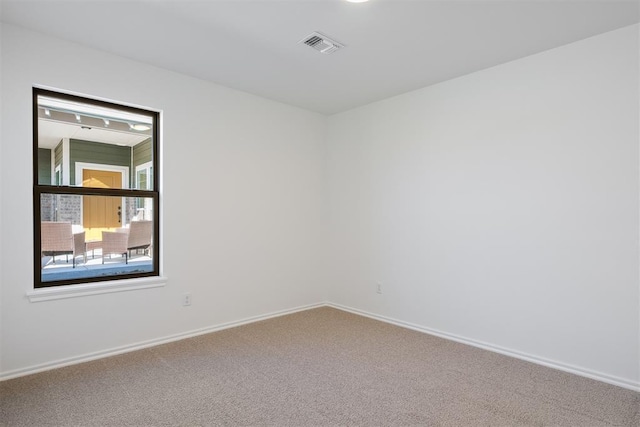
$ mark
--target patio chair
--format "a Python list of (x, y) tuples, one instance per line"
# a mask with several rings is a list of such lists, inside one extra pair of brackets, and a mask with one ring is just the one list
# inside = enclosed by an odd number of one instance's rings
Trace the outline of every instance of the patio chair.
[(129, 254), (131, 250), (141, 249), (148, 250), (152, 243), (153, 221), (134, 221), (130, 223), (129, 228), (122, 228), (112, 232), (102, 231), (102, 262), (104, 265), (104, 256), (113, 254), (118, 255), (123, 255), (125, 258), (125, 263), (128, 264)]
[(129, 226), (129, 236), (127, 246), (127, 251), (143, 249), (147, 255), (152, 242), (153, 226), (153, 221), (132, 221)]
[(127, 244), (129, 235), (127, 229), (120, 229), (112, 232), (106, 231), (102, 231), (102, 264), (104, 264), (104, 258), (106, 254), (110, 256), (113, 254), (125, 256), (125, 263), (128, 264), (128, 255)]
[(41, 256), (52, 256), (55, 264), (55, 255), (67, 255), (66, 261), (68, 262), (68, 255), (72, 253), (72, 260), (73, 268), (75, 268), (75, 258), (82, 255), (86, 264), (85, 239), (85, 231), (73, 234), (73, 227), (71, 223), (65, 222), (55, 222), (43, 221), (41, 224)]

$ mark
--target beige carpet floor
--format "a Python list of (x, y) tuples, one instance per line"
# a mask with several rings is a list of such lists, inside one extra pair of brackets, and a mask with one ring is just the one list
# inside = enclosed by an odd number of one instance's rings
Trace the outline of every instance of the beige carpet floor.
[(6, 381), (0, 384), (0, 424), (8, 426), (215, 426), (219, 425), (286, 426), (332, 426), (336, 425), (393, 426), (413, 425), (430, 426), (640, 426), (640, 393), (635, 392), (329, 308), (318, 308), (169, 344)]

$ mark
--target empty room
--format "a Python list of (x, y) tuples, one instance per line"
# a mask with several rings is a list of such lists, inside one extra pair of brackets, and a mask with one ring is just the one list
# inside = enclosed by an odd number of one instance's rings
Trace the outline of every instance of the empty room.
[(284, 425), (293, 426), (639, 426), (640, 417), (640, 5), (637, 1), (525, 0), (126, 0), (120, 1), (0, 0), (0, 426)]

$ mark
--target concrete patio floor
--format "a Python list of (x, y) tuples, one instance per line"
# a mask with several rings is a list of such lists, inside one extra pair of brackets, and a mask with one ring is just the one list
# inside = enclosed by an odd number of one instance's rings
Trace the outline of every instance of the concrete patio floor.
[(70, 255), (67, 263), (64, 255), (56, 256), (54, 265), (53, 258), (49, 256), (42, 258), (42, 282), (108, 276), (126, 274), (149, 272), (153, 271), (153, 265), (151, 257), (146, 255), (133, 253), (126, 265), (124, 256), (116, 256), (106, 257), (103, 265), (100, 250), (95, 250), (93, 258), (90, 252), (85, 263), (81, 257), (76, 257), (76, 263), (74, 269)]

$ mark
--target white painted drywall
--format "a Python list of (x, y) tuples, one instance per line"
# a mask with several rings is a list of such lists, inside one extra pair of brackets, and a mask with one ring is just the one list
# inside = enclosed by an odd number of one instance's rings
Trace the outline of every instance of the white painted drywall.
[[(638, 26), (632, 26), (330, 117), (328, 124), (328, 177), (331, 262), (329, 300), (339, 304), (571, 366), (640, 386), (638, 244), (639, 229)], [(382, 296), (376, 293), (376, 281), (382, 282)]]
[[(2, 244), (0, 243), (0, 374), (2, 371), (3, 347), (2, 341), (3, 327), (3, 307), (2, 300), (3, 276), (2, 272), (3, 270), (3, 253)], [(2, 44), (0, 39), (0, 165), (2, 165), (2, 120), (2, 107), (3, 103), (2, 84)], [(3, 180), (2, 173), (0, 173), (0, 242), (4, 241), (3, 240), (2, 230), (3, 202), (4, 199), (2, 189), (2, 182)], [(0, 18), (0, 34), (2, 34), (3, 23)], [(2, 3), (0, 3), (0, 17), (2, 17)]]
[[(153, 339), (323, 301), (322, 270), (324, 207), (324, 137), (326, 117), (52, 38), (3, 23), (2, 32), (2, 159), (0, 177), (2, 183), (1, 228), (2, 265), (11, 267), (2, 270), (2, 365), (0, 371), (5, 373)], [(164, 273), (169, 279), (166, 287), (35, 303), (30, 303), (24, 294), (32, 288), (32, 148), (31, 89), (36, 84), (162, 110), (163, 128), (162, 148)], [(192, 307), (181, 306), (181, 294), (192, 293)]]
[[(0, 214), (1, 375), (31, 367), (325, 300), (487, 343), (638, 384), (639, 335), (638, 238), (638, 26), (627, 28), (328, 118), (294, 108), (3, 24), (1, 45)], [(34, 83), (163, 110), (163, 228), (166, 287), (30, 304), (24, 295), (32, 287), (31, 184), (31, 87)], [(192, 292), (193, 306), (181, 307), (181, 294)], [(383, 295), (375, 293), (375, 282), (382, 282)], [(325, 246), (324, 235), (329, 234), (331, 246)], [(207, 196), (196, 194), (207, 185)]]

